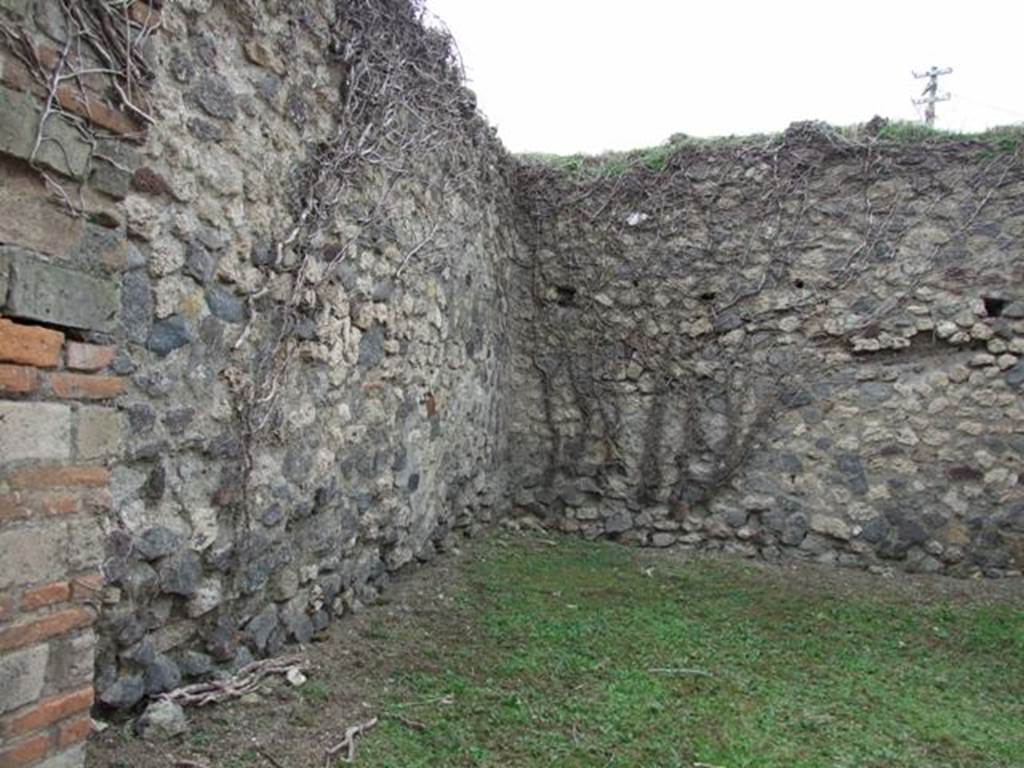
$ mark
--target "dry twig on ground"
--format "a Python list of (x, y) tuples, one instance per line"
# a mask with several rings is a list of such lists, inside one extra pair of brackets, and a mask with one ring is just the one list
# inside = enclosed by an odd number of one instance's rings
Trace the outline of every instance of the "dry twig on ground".
[(346, 729), (344, 738), (326, 751), (324, 763), (325, 768), (329, 768), (331, 761), (341, 753), (346, 752), (339, 759), (346, 763), (353, 763), (355, 755), (355, 741), (358, 736), (362, 735), (377, 725), (379, 719), (374, 717), (369, 720)]
[(286, 676), (290, 671), (308, 669), (308, 661), (300, 657), (285, 657), (255, 662), (246, 666), (233, 677), (225, 680), (212, 680), (184, 686), (163, 695), (163, 699), (173, 701), (184, 707), (192, 706), (201, 707), (240, 697), (257, 690), (264, 679), (274, 675)]

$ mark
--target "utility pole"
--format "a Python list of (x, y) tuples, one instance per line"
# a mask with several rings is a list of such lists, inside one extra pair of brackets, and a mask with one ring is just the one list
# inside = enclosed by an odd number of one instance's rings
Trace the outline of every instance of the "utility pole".
[(938, 92), (938, 77), (953, 73), (953, 68), (940, 69), (934, 66), (925, 73), (912, 72), (913, 76), (917, 79), (928, 78), (928, 83), (922, 93), (923, 98), (913, 100), (915, 105), (926, 105), (925, 122), (928, 127), (934, 127), (936, 116), (935, 103), (951, 100), (951, 96), (948, 92), (940, 96)]

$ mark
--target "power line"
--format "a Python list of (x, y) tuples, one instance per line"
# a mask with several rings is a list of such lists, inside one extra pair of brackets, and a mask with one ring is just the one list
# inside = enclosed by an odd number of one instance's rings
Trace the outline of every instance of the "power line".
[(1003, 107), (980, 101), (958, 93), (958, 99), (992, 110), (1005, 113), (1020, 118), (1024, 118), (1024, 112)]
[(939, 102), (948, 101), (952, 98), (948, 92), (940, 96), (938, 92), (938, 77), (953, 73), (952, 68), (940, 69), (934, 66), (925, 73), (912, 72), (913, 76), (917, 79), (928, 78), (928, 83), (922, 93), (923, 98), (913, 100), (915, 105), (926, 104), (925, 115), (925, 121), (928, 127), (934, 127), (936, 116), (935, 104)]

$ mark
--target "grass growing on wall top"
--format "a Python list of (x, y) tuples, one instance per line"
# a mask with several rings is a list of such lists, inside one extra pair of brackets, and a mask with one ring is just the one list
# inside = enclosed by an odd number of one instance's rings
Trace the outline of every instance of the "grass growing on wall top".
[[(654, 147), (625, 151), (611, 151), (595, 155), (582, 154), (562, 155), (543, 153), (526, 153), (519, 156), (524, 162), (544, 164), (581, 179), (595, 179), (616, 177), (632, 170), (643, 169), (658, 174), (668, 169), (670, 158), (683, 147), (712, 148), (735, 147), (767, 147), (783, 139), (783, 133), (701, 138), (676, 134), (665, 143)], [(873, 138), (867, 135), (862, 125), (829, 128), (837, 137), (851, 144), (863, 144), (874, 143), (907, 145), (950, 142), (966, 142), (980, 144), (990, 152), (1015, 153), (1024, 143), (1024, 125), (996, 127), (985, 131), (968, 133), (932, 128), (920, 123), (907, 121), (895, 121), (884, 125)]]
[(562, 155), (546, 153), (527, 153), (519, 156), (525, 161), (544, 164), (581, 178), (601, 178), (618, 176), (635, 169), (645, 169), (656, 174), (667, 170), (671, 157), (683, 146), (726, 146), (763, 145), (773, 138), (769, 135), (736, 136), (701, 139), (678, 134), (664, 144), (653, 147), (624, 151), (611, 151), (595, 155), (582, 154)]
[(452, 642), (421, 649), (432, 662), (407, 668), (383, 707), (421, 721), (422, 731), (388, 718), (359, 748), (362, 766), (691, 766), (703, 764), (733, 768), (926, 767), (998, 768), (1024, 765), (1024, 610), (1005, 606), (974, 606), (940, 600), (924, 606), (878, 594), (835, 594), (825, 584), (806, 583), (785, 589), (783, 578), (737, 562), (652, 560), (615, 546), (562, 541), (549, 545), (494, 547), (493, 554), (473, 567), (464, 601), (474, 629)]

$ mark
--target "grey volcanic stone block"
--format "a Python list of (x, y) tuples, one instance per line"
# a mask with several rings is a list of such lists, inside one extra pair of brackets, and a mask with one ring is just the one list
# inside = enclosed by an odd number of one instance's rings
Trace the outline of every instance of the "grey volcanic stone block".
[(1006, 379), (1007, 383), (1016, 388), (1024, 387), (1024, 362), (1020, 362), (1006, 372)]
[(136, 553), (145, 560), (154, 560), (171, 554), (183, 546), (184, 538), (180, 535), (162, 526), (154, 526), (147, 529), (139, 536), (134, 545)]
[(376, 325), (363, 335), (360, 341), (358, 364), (362, 367), (371, 368), (377, 365), (383, 360), (385, 355), (384, 344), (385, 336), (383, 327)]
[(865, 471), (860, 457), (855, 454), (838, 454), (835, 459), (836, 467), (842, 475), (844, 482), (854, 494), (862, 496), (868, 492), (868, 484)]
[(119, 709), (132, 707), (141, 700), (145, 693), (145, 684), (142, 675), (126, 675), (117, 680), (114, 684), (102, 692), (99, 699), (102, 704)]
[(230, 120), (235, 118), (237, 114), (237, 107), (234, 93), (228, 81), (223, 76), (208, 74), (203, 76), (199, 82), (195, 91), (195, 98), (204, 111), (213, 117)]
[(150, 332), (147, 342), (147, 347), (153, 352), (162, 357), (169, 355), (173, 351), (191, 343), (192, 339), (185, 318), (179, 315), (175, 315), (155, 324)]
[(150, 703), (142, 716), (135, 722), (135, 732), (141, 738), (163, 740), (179, 736), (187, 732), (189, 727), (184, 711), (177, 703), (164, 699)]
[(184, 596), (191, 596), (196, 592), (202, 572), (202, 567), (198, 555), (191, 551), (184, 551), (161, 562), (159, 569), (161, 590), (166, 593)]
[(211, 313), (216, 317), (228, 323), (238, 324), (244, 322), (246, 313), (244, 302), (223, 286), (211, 286), (206, 293), (206, 303)]
[(173, 690), (179, 686), (182, 678), (181, 673), (176, 663), (165, 655), (159, 653), (146, 668), (144, 676), (147, 695), (153, 695)]
[(146, 342), (150, 327), (153, 310), (153, 300), (149, 278), (143, 270), (134, 270), (126, 273), (122, 276), (121, 293), (121, 324), (127, 337), (131, 340), (140, 343)]
[(253, 618), (245, 628), (245, 637), (252, 645), (256, 651), (261, 653), (266, 650), (272, 633), (277, 629), (279, 622), (277, 608), (273, 605), (268, 605), (262, 612)]
[(183, 675), (188, 678), (200, 678), (210, 674), (214, 668), (213, 660), (209, 655), (196, 651), (185, 651), (180, 656), (177, 661), (179, 669)]
[(15, 317), (40, 321), (61, 326), (106, 332), (114, 331), (119, 304), (118, 287), (114, 281), (95, 277), (25, 257), (18, 257), (13, 260), (7, 303), (6, 314)]
[(632, 519), (629, 513), (625, 512), (619, 512), (608, 519), (605, 523), (605, 529), (608, 534), (622, 533), (631, 529), (633, 525)]
[[(35, 146), (42, 104), (32, 95), (23, 93), (0, 86), (0, 152), (25, 160), (30, 160)], [(44, 131), (45, 140), (41, 143), (36, 151), (34, 162), (60, 174), (77, 179), (84, 179), (89, 169), (92, 149), (75, 128), (58, 115), (52, 115), (48, 118)]]

